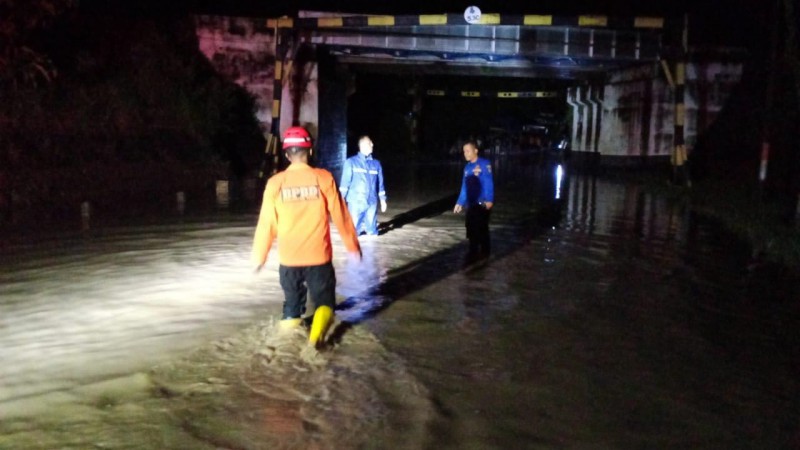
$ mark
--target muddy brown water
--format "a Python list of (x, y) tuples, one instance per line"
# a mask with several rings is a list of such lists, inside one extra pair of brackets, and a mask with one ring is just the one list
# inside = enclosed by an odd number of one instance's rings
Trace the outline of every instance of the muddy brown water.
[(800, 444), (798, 275), (783, 268), (753, 264), (749, 249), (714, 224), (635, 185), (563, 171), (497, 164), (498, 196), (492, 219), (493, 254), (487, 259), (467, 260), (462, 217), (445, 212), (458, 181), (457, 168), (417, 168), (420, 178), (388, 184), (390, 199), (383, 236), (362, 239), (363, 263), (349, 264), (335, 235), (339, 306), (330, 346), (318, 353), (305, 347), (303, 333), (280, 335), (273, 328), (281, 301), (274, 261), (257, 277), (246, 266), (254, 216), (248, 215), (111, 230), (14, 246), (4, 253), (0, 278), (0, 448), (797, 448)]

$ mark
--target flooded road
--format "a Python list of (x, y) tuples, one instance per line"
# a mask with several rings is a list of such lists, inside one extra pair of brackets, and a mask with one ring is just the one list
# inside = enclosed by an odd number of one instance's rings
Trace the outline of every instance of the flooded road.
[[(248, 246), (252, 236), (252, 226), (243, 219), (233, 222), (212, 222), (112, 231), (11, 248), (4, 255), (0, 277), (0, 309), (0, 357), (4, 363), (0, 369), (0, 402), (7, 402), (65, 389), (90, 379), (127, 373), (188, 350), (210, 338), (219, 337), (267, 310), (274, 295), (272, 284), (262, 285), (250, 272)], [(0, 415), (12, 408), (6, 406)]]
[(418, 174), (386, 179), (390, 210), (381, 217), (383, 235), (362, 240), (364, 262), (348, 265), (339, 238), (334, 239), (339, 302), (332, 346), (320, 354), (307, 354), (300, 337), (275, 336), (272, 326), (282, 301), (274, 257), (258, 276), (250, 272), (248, 260), (255, 215), (224, 214), (198, 221), (105, 230), (3, 248), (0, 279), (0, 448), (676, 448), (797, 448), (800, 444), (799, 275), (780, 268), (751, 265), (749, 250), (714, 225), (633, 184), (574, 174), (565, 166), (542, 169), (501, 162), (495, 165), (498, 192), (492, 222), (493, 253), (487, 260), (467, 260), (462, 217), (449, 213), (459, 182), (459, 164), (412, 168)]

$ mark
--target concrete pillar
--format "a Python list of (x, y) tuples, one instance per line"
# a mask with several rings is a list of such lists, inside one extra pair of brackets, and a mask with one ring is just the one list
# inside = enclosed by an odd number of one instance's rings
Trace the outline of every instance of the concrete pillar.
[(593, 125), (592, 129), (593, 135), (592, 140), (593, 144), (592, 151), (599, 154), (599, 146), (600, 134), (602, 119), (602, 108), (605, 86), (596, 84), (592, 86), (589, 100), (592, 105)]
[(593, 120), (594, 116), (591, 102), (589, 101), (590, 95), (590, 87), (589, 85), (581, 87), (581, 96), (579, 96), (579, 102), (583, 107), (583, 121), (582, 140), (583, 146), (582, 150), (588, 152), (592, 152), (593, 141), (592, 137), (593, 133)]
[(688, 18), (686, 15), (683, 20), (683, 26), (681, 32), (681, 36), (678, 59), (676, 63), (675, 78), (674, 119), (674, 148), (672, 157), (673, 171), (673, 179), (674, 183), (691, 185), (685, 165), (687, 158), (687, 154), (685, 142), (685, 118), (686, 114), (685, 101), (686, 64), (688, 48)]
[(336, 180), (340, 180), (342, 166), (347, 155), (347, 106), (349, 77), (345, 68), (337, 65), (333, 57), (327, 54), (324, 50), (320, 50), (317, 55), (319, 75), (318, 97), (319, 111), (319, 123), (316, 161), (318, 165), (332, 172)]
[(570, 142), (570, 148), (576, 151), (579, 147), (578, 125), (581, 119), (581, 105), (576, 100), (578, 93), (578, 87), (572, 87), (567, 89), (567, 102), (572, 108), (572, 118)]
[(591, 125), (587, 130), (589, 136), (587, 140), (588, 143), (587, 150), (588, 151), (593, 153), (597, 151), (597, 146), (596, 137), (598, 109), (594, 99), (596, 87), (593, 85), (588, 85), (586, 92), (586, 103), (589, 105)]
[(579, 86), (575, 88), (575, 101), (578, 106), (578, 121), (576, 125), (576, 141), (574, 150), (580, 152), (586, 152), (586, 132), (588, 116), (588, 111), (589, 107), (584, 100), (586, 86)]
[(654, 81), (651, 79), (642, 80), (643, 87), (641, 119), (641, 127), (639, 151), (643, 164), (650, 153), (652, 132), (651, 134), (653, 124), (652, 123), (654, 99), (654, 91), (653, 87)]
[(280, 138), (282, 131), (292, 126), (302, 126), (308, 130), (316, 144), (318, 137), (318, 71), (314, 48), (304, 44), (293, 47), (292, 30), (278, 29), (279, 39), (277, 40), (275, 77), (273, 95), (272, 122), (270, 134), (272, 137), (267, 139), (267, 148), (265, 153), (269, 162), (261, 166), (271, 167), (270, 173), (274, 173), (286, 165), (286, 160), (282, 156)]
[(297, 44), (291, 52), (291, 60), (287, 64), (284, 76), (289, 79), (283, 85), (283, 100), (281, 108), (280, 130), (284, 130), (292, 126), (303, 126), (311, 133), (312, 137), (317, 138), (319, 93), (318, 92), (318, 73), (317, 50), (310, 44)]
[(285, 62), (288, 50), (289, 30), (275, 26), (275, 62), (273, 88), (273, 95), (271, 113), (271, 123), (269, 136), (267, 136), (267, 143), (258, 175), (259, 179), (266, 179), (277, 171), (280, 165), (280, 156), (281, 114), (284, 82)]

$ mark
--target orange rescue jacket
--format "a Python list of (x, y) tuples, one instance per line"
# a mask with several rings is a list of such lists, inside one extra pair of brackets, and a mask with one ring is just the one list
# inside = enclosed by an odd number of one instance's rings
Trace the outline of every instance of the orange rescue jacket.
[(265, 263), (273, 241), (278, 238), (279, 263), (285, 266), (311, 266), (324, 264), (332, 261), (332, 248), (330, 236), (330, 218), (334, 222), (348, 251), (359, 252), (360, 248), (352, 220), (337, 189), (333, 176), (327, 170), (311, 167), (304, 163), (292, 163), (287, 169), (273, 176), (269, 179), (265, 188), (261, 210), (254, 238), (252, 254), (253, 263), (260, 266)]

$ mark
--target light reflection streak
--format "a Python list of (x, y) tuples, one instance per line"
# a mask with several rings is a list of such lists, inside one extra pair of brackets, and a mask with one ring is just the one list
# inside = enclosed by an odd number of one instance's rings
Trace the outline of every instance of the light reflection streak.
[(555, 170), (555, 175), (556, 179), (555, 186), (555, 199), (561, 199), (561, 190), (563, 179), (564, 171), (562, 165), (558, 164)]
[[(276, 309), (282, 300), (277, 280), (277, 263), (271, 261), (257, 277), (253, 275), (249, 262), (252, 227), (220, 227), (203, 230), (183, 231), (172, 235), (144, 233), (63, 243), (53, 252), (44, 254), (21, 254), (15, 263), (4, 263), (0, 272), (0, 358), (0, 403), (72, 387), (77, 379), (105, 377), (147, 366), (225, 334), (229, 328), (268, 315), (269, 303)], [(7, 403), (1, 410), (10, 413)]]

